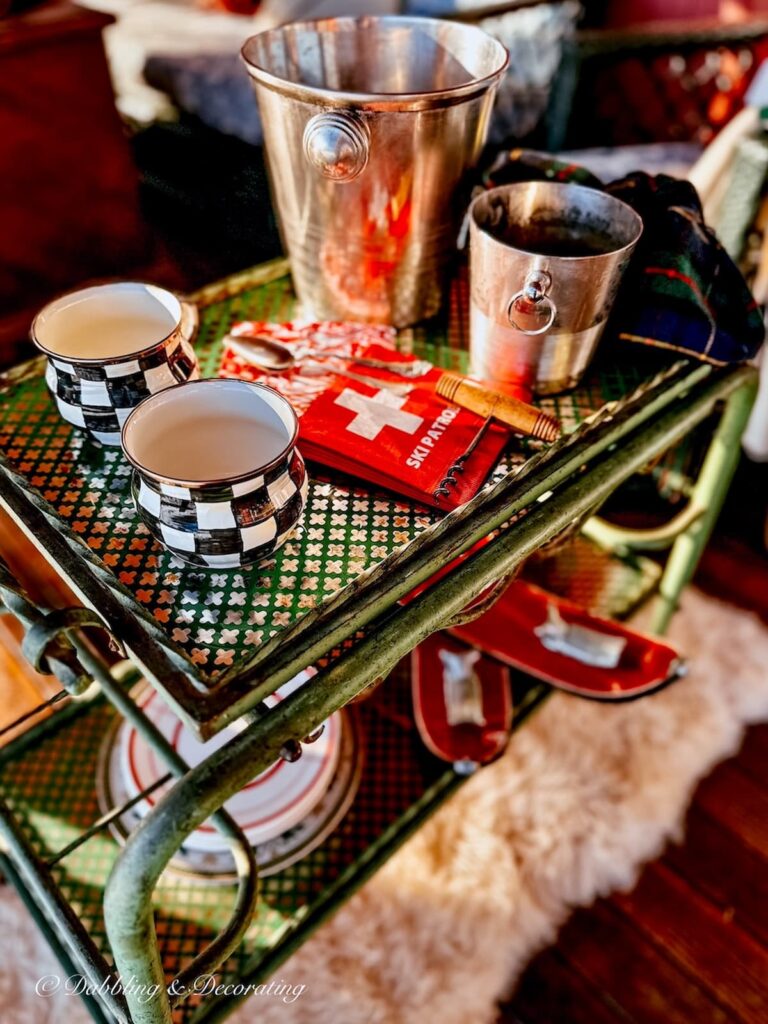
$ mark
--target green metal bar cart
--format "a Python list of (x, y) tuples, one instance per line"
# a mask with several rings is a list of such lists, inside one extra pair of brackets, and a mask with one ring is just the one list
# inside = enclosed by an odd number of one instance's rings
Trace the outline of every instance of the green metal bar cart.
[[(461, 776), (423, 750), (411, 723), (405, 655), (426, 636), (461, 619), (469, 602), (485, 608), (531, 555), (586, 521), (585, 535), (627, 574), (659, 588), (655, 627), (664, 630), (711, 531), (738, 457), (738, 442), (754, 395), (755, 373), (749, 368), (722, 370), (683, 360), (673, 363), (637, 348), (604, 354), (581, 388), (540, 404), (564, 423), (564, 437), (550, 447), (516, 439), (490, 482), (472, 501), (446, 516), (434, 514), (336, 475), (313, 474), (304, 526), (270, 561), (249, 571), (204, 572), (184, 566), (157, 546), (135, 516), (128, 489), (129, 470), (119, 451), (94, 448), (58, 417), (45, 388), (39, 359), (0, 378), (0, 502), (83, 602), (77, 609), (37, 609), (7, 570), (0, 571), (0, 596), (26, 628), (25, 651), (32, 663), (62, 680), (57, 709), (0, 750), (0, 864), (37, 919), (68, 974), (82, 976), (84, 995), (95, 1020), (145, 1024), (214, 1021), (227, 1015), (252, 984), (268, 977), (461, 783)], [(357, 795), (335, 830), (301, 860), (259, 881), (257, 855), (222, 805), (279, 757), (290, 760), (329, 716), (345, 707), (366, 751)], [(631, 533), (591, 517), (619, 486), (714, 415), (721, 416), (687, 509), (662, 530)], [(197, 293), (202, 318), (198, 351), (204, 375), (218, 372), (224, 334), (235, 320), (288, 320), (295, 309), (287, 265), (279, 260)], [(165, 766), (151, 809), (116, 841), (117, 824), (148, 791), (108, 811), (98, 801), (104, 742), (125, 719), (131, 723)], [(466, 306), (460, 281), (444, 319), (400, 334), (399, 343), (447, 369), (465, 366)], [(231, 847), (235, 877), (229, 886), (202, 887), (173, 866), (191, 832), (210, 818)], [(237, 720), (237, 730), (191, 770), (144, 713), (139, 679), (155, 689), (199, 739), (206, 741)], [(521, 676), (513, 680), (517, 728), (547, 695), (547, 687)], [(274, 690), (310, 666), (317, 670), (279, 703), (269, 703)], [(638, 551), (672, 546), (664, 573)], [(196, 990), (196, 978), (217, 975), (219, 994)], [(453, 564), (451, 571), (430, 583), (437, 570)], [(365, 701), (350, 704), (387, 678)], [(601, 610), (619, 613), (618, 600)]]

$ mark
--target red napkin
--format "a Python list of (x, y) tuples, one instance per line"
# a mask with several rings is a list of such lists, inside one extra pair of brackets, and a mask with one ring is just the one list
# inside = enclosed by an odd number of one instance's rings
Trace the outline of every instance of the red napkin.
[[(435, 394), (434, 388), (443, 371), (435, 368), (412, 380), (387, 370), (356, 363), (354, 359), (364, 357), (391, 362), (413, 363), (415, 358), (397, 351), (393, 328), (332, 322), (305, 325), (246, 322), (236, 325), (231, 334), (238, 337), (257, 335), (274, 339), (289, 348), (297, 360), (297, 367), (284, 373), (265, 373), (229, 349), (224, 352), (219, 375), (267, 383), (289, 399), (300, 415), (300, 449), (308, 459), (405, 496), (419, 503), (447, 510), (466, 502), (479, 490), (499, 458), (509, 436), (508, 429), (493, 423), (464, 465), (448, 495), (434, 496), (455, 461), (465, 452), (484, 423), (480, 416), (451, 404)], [(331, 372), (331, 367), (385, 382), (414, 385), (406, 396), (398, 395), (384, 387), (357, 382)]]

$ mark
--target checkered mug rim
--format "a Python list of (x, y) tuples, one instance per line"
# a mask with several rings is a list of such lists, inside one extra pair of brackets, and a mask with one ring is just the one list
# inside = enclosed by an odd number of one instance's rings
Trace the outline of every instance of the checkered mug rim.
[[(123, 428), (123, 451), (134, 468), (131, 489), (137, 511), (155, 538), (179, 559), (202, 568), (238, 568), (254, 564), (271, 556), (296, 529), (307, 503), (308, 479), (304, 462), (296, 446), (298, 419), (288, 400), (266, 385), (231, 379), (210, 378), (183, 384), (146, 399), (130, 415)], [(221, 395), (236, 391), (245, 396), (246, 405), (253, 399), (256, 408), (282, 410), (286, 441), (279, 454), (242, 472), (215, 479), (186, 480), (178, 477), (172, 479), (143, 465), (131, 430), (141, 430), (142, 419), (152, 421), (152, 404), (167, 414), (170, 405), (170, 424), (156, 417), (156, 425), (169, 429), (174, 418), (173, 405), (178, 404), (181, 411), (200, 406), (200, 416), (205, 415), (198, 401), (215, 383)]]
[[(199, 376), (198, 362), (191, 343), (198, 326), (197, 308), (169, 290), (141, 282), (122, 281), (100, 284), (68, 292), (47, 304), (35, 317), (30, 331), (33, 342), (47, 356), (46, 381), (59, 413), (64, 420), (83, 430), (99, 444), (119, 446), (122, 427), (132, 409), (147, 396)], [(175, 320), (174, 328), (159, 342), (153, 341), (141, 349), (112, 356), (87, 357), (74, 355), (40, 337), (39, 326), (51, 322), (73, 305), (96, 299), (107, 309), (111, 292), (131, 301), (131, 294), (147, 294), (162, 305)]]
[(299, 432), (299, 419), (291, 403), (275, 389), (265, 384), (230, 378), (211, 377), (187, 381), (177, 385), (174, 391), (175, 396), (186, 394), (193, 400), (192, 395), (202, 387), (213, 385), (222, 390), (245, 391), (262, 400), (267, 396), (272, 407), (278, 406), (290, 421), (285, 444), (279, 453), (270, 459), (257, 464), (238, 474), (202, 479), (185, 479), (180, 476), (168, 477), (143, 464), (132, 450), (133, 446), (128, 436), (139, 418), (147, 415), (152, 406), (163, 402), (163, 394), (159, 392), (148, 396), (133, 409), (123, 424), (121, 442), (125, 457), (143, 477), (166, 486), (196, 490), (234, 485), (267, 473), (284, 462), (296, 445)]
[[(146, 281), (110, 280), (67, 291), (57, 295), (36, 313), (30, 328), (30, 338), (37, 348), (47, 356), (75, 366), (96, 368), (116, 365), (133, 361), (142, 358), (149, 358), (162, 352), (178, 335), (189, 341), (193, 338), (198, 326), (197, 307), (174, 291)], [(169, 297), (178, 307), (173, 328), (163, 337), (133, 351), (112, 356), (99, 356), (91, 357), (62, 354), (49, 344), (45, 344), (40, 336), (42, 326), (47, 318), (51, 317), (56, 313), (56, 309), (68, 300), (80, 297), (84, 298), (97, 292), (118, 291), (125, 289), (145, 290), (152, 294), (160, 293), (165, 297)]]

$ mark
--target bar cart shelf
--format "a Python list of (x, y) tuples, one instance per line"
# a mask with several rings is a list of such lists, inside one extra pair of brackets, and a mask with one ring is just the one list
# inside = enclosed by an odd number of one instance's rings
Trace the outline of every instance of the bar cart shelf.
[[(340, 827), (318, 848), (292, 866), (262, 880), (255, 922), (248, 930), (241, 945), (220, 971), (219, 984), (256, 983), (276, 970), (281, 961), (345, 897), (355, 890), (464, 779), (425, 751), (409, 718), (410, 692), (404, 667), (389, 681), (385, 691), (351, 711), (365, 749), (360, 788)], [(104, 699), (76, 707), (75, 715), (56, 715), (0, 766), (0, 786), (42, 859), (49, 859), (89, 827), (100, 815), (94, 788), (103, 741), (120, 717)], [(170, 869), (156, 892), (157, 929), (167, 980), (226, 923), (233, 910), (235, 885), (201, 885)], [(121, 847), (106, 829), (86, 841), (52, 870), (57, 883), (100, 950), (107, 955), (108, 943), (103, 917), (104, 885)], [(545, 689), (521, 680), (516, 687), (521, 720), (544, 697)], [(201, 1019), (199, 1001), (192, 997), (181, 1005), (174, 1019), (184, 1022)], [(112, 1021), (93, 999), (89, 1004), (96, 1021)], [(205, 999), (205, 1020), (214, 1019), (214, 998)], [(235, 999), (220, 1000), (216, 1010), (231, 1009)]]
[[(633, 350), (603, 360), (579, 390), (540, 404), (564, 423), (565, 437), (548, 448), (517, 440), (490, 483), (472, 502), (443, 517), (342, 479), (315, 474), (303, 531), (265, 565), (248, 572), (204, 573), (177, 563), (152, 542), (131, 511), (126, 467), (119, 452), (93, 449), (58, 418), (45, 390), (39, 360), (9, 371), (0, 382), (0, 501), (82, 600), (84, 608), (48, 611), (35, 608), (7, 571), (0, 572), (0, 596), (27, 628), (26, 651), (39, 668), (54, 670), (66, 687), (62, 708), (0, 750), (0, 867), (19, 889), (67, 969), (86, 976), (96, 989), (116, 973), (144, 984), (177, 982), (178, 993), (196, 976), (217, 971), (223, 980), (250, 982), (266, 977), (401, 844), (463, 780), (422, 748), (409, 714), (408, 652), (428, 634), (459, 620), (466, 606), (484, 595), (489, 602), (532, 554), (578, 527), (624, 482), (725, 407), (685, 510), (654, 535), (611, 528), (593, 518), (563, 558), (575, 559), (580, 581), (592, 580), (588, 603), (601, 614), (625, 615), (652, 591), (659, 593), (654, 627), (663, 631), (711, 529), (735, 465), (738, 443), (754, 394), (755, 374), (748, 368), (725, 371)], [(386, 676), (369, 698), (347, 709), (365, 749), (360, 790), (340, 825), (312, 854), (256, 885), (253, 855), (238, 828), (219, 807), (280, 754), (290, 755), (320, 723)], [(120, 848), (100, 814), (95, 788), (100, 746), (122, 716), (127, 717), (179, 778)], [(237, 319), (287, 320), (296, 313), (286, 263), (280, 260), (198, 292), (202, 320), (198, 348), (203, 376), (218, 372), (223, 335)], [(203, 740), (237, 719), (245, 728), (191, 772), (153, 730), (129, 688), (143, 676)], [(191, 831), (215, 812), (217, 827), (230, 837), (238, 868), (238, 886), (203, 886), (165, 868)], [(156, 999), (150, 1003), (103, 993), (88, 1002), (96, 1020), (154, 1024), (221, 1019), (237, 999)], [(448, 369), (465, 368), (466, 314), (464, 284), (458, 281), (446, 317), (400, 334), (400, 344)], [(520, 675), (514, 681), (517, 727), (545, 697), (548, 688)], [(271, 709), (262, 702), (279, 686), (312, 664), (319, 673)], [(99, 653), (105, 634), (128, 655), (135, 668)], [(671, 546), (665, 570), (638, 551)], [(77, 697), (92, 678), (100, 684), (100, 696)], [(466, 556), (435, 583), (429, 580), (460, 555)], [(414, 600), (401, 600), (424, 582), (428, 584)]]

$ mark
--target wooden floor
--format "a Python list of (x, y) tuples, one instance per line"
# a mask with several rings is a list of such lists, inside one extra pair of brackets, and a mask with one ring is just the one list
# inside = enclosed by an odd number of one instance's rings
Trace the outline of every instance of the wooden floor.
[[(768, 724), (750, 728), (739, 755), (719, 766), (700, 784), (687, 817), (684, 844), (670, 846), (660, 860), (646, 867), (633, 893), (614, 896), (575, 913), (563, 929), (556, 945), (542, 953), (528, 968), (513, 1000), (502, 1008), (498, 1024), (768, 1024)], [(697, 578), (699, 587), (758, 613), (768, 623), (768, 561), (737, 540), (722, 536), (707, 552)]]
[(615, 895), (573, 915), (554, 946), (531, 963), (512, 1002), (504, 1007), (499, 1019), (502, 1024), (764, 1024), (768, 1021), (768, 724), (751, 728), (739, 756), (719, 766), (700, 786), (687, 818), (685, 844), (670, 846), (662, 859), (646, 868), (635, 891), (628, 895)]

